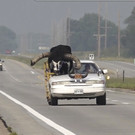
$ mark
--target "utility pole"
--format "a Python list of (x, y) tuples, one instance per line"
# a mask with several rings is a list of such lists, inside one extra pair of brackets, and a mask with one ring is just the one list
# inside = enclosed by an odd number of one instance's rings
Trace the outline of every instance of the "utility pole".
[(106, 9), (105, 22), (105, 46), (104, 47), (106, 50), (107, 46), (107, 27), (108, 29), (107, 25), (107, 21), (108, 13), (107, 15), (108, 9), (107, 2), (106, 4)]
[(107, 38), (108, 32), (108, 28), (112, 28), (113, 27), (108, 27), (108, 20), (107, 22), (108, 16), (108, 4), (106, 2), (105, 8), (106, 6), (106, 10), (105, 21), (105, 27), (100, 27), (105, 29), (105, 33), (104, 37), (105, 37), (104, 45), (104, 49), (108, 48), (107, 47)]
[(100, 29), (100, 14), (101, 6), (99, 2), (98, 13), (98, 59), (100, 56), (100, 51), (101, 47), (100, 49), (101, 45), (100, 42), (101, 44), (101, 40)]
[(56, 45), (56, 23), (54, 21), (52, 24), (52, 46), (51, 44), (52, 47)]
[(70, 17), (67, 17), (67, 22), (66, 27), (67, 25), (66, 32), (66, 37), (67, 45), (71, 46), (70, 45)]
[(120, 11), (118, 14), (118, 57), (120, 57), (120, 43), (121, 45), (120, 40), (121, 35), (120, 34)]
[(105, 34), (100, 34), (100, 27), (101, 29), (100, 24), (100, 10), (101, 6), (99, 2), (98, 11), (98, 33), (93, 35), (96, 36), (98, 41), (97, 53), (97, 57), (100, 58), (101, 50), (101, 37), (105, 36)]

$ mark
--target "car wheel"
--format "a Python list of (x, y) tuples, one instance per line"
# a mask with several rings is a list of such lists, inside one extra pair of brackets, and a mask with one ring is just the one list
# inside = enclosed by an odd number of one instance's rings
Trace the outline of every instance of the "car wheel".
[(51, 105), (58, 105), (58, 99), (54, 97), (51, 96), (49, 100), (48, 99), (48, 104)]
[(106, 105), (106, 93), (102, 96), (100, 96), (96, 98), (96, 104), (99, 105)]
[(2, 71), (2, 66), (0, 66), (0, 71)]
[(47, 101), (49, 105), (58, 105), (58, 98), (52, 96), (50, 90), (51, 92), (51, 88), (49, 84), (49, 92), (47, 97)]

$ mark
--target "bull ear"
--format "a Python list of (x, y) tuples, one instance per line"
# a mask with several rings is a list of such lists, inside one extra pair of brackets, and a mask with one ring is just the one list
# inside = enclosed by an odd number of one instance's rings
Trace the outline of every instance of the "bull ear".
[(31, 66), (32, 66), (38, 62), (38, 61), (42, 59), (50, 56), (50, 52), (45, 52), (47, 53), (43, 53), (32, 60), (31, 61)]
[(81, 68), (81, 64), (79, 59), (77, 57), (72, 55), (73, 54), (65, 54), (64, 57), (70, 60), (75, 61), (75, 69), (80, 69)]

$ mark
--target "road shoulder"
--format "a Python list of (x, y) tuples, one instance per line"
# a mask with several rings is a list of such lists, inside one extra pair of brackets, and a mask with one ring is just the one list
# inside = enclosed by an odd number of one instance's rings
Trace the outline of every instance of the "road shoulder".
[(0, 134), (3, 135), (9, 135), (10, 132), (8, 130), (6, 125), (4, 124), (6, 124), (4, 120), (3, 121), (2, 116), (0, 116)]

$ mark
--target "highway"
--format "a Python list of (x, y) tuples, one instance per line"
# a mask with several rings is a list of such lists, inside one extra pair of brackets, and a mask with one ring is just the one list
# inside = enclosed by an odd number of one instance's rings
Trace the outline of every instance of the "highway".
[(134, 78), (135, 76), (135, 64), (131, 63), (116, 61), (96, 61), (100, 67), (106, 68), (109, 69), (114, 72), (114, 77), (122, 77), (123, 76), (123, 72), (124, 70), (124, 75), (125, 77)]
[[(19, 62), (12, 60), (5, 60), (4, 67), (4, 71), (0, 71), (0, 114), (10, 127), (20, 135), (135, 135), (135, 93), (129, 93), (125, 92), (113, 91), (111, 89), (107, 89), (107, 106), (97, 106), (95, 99), (91, 100), (86, 99), (74, 100), (60, 100), (58, 106), (48, 106), (45, 96), (44, 83), (44, 76), (43, 71), (38, 71), (29, 66)], [(129, 65), (129, 70), (131, 70), (130, 67)]]

